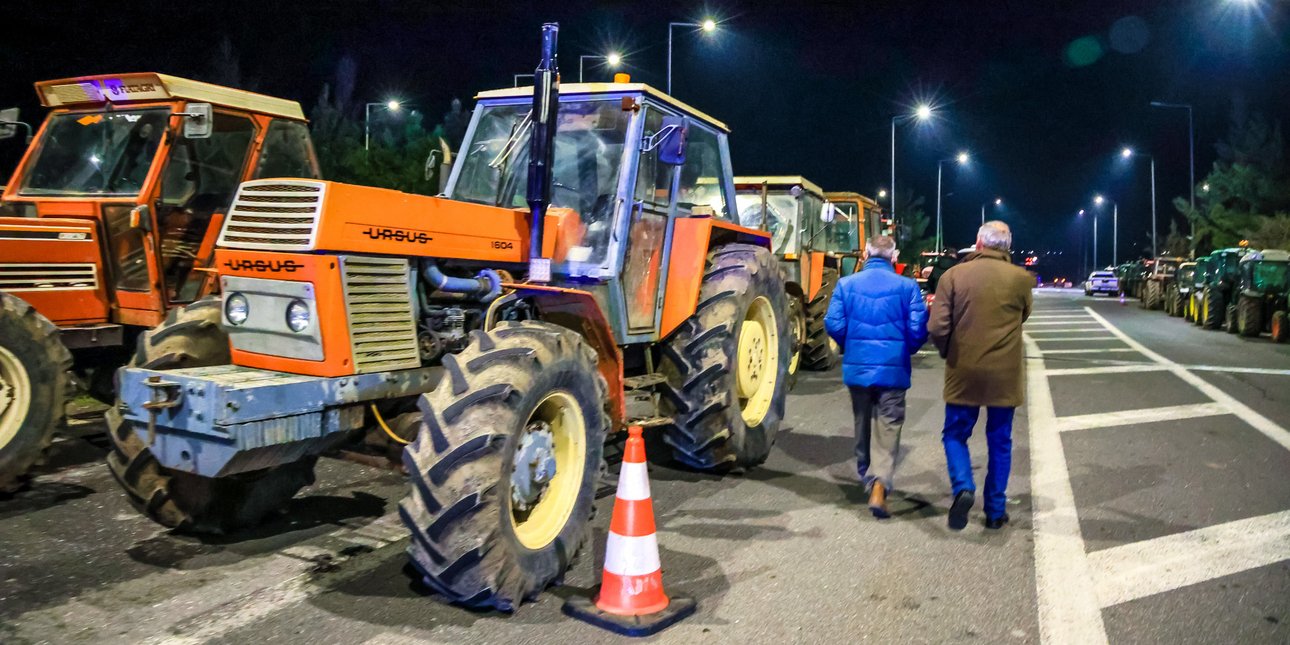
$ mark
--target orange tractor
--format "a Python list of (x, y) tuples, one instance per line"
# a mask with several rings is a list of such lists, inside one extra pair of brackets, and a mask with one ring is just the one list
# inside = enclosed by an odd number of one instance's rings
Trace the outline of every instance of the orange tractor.
[[(192, 531), (225, 531), (257, 522), (311, 481), (317, 456), (378, 428), (408, 445), (401, 458), (412, 484), (399, 512), (412, 536), (408, 554), (424, 583), (458, 604), (512, 609), (561, 577), (584, 540), (608, 441), (633, 424), (656, 429), (676, 460), (692, 468), (718, 471), (750, 467), (766, 460), (784, 416), (788, 357), (787, 299), (767, 233), (737, 224), (725, 125), (648, 86), (628, 82), (558, 85), (555, 64), (556, 25), (546, 25), (535, 87), (482, 92), (443, 196), (428, 197), (375, 188), (296, 178), (252, 180), (241, 186), (220, 236), (215, 256), (233, 364), (169, 370), (124, 368), (109, 466), (138, 509), (165, 525)], [(268, 216), (259, 208), (268, 202), (285, 211)]]
[(794, 351), (789, 372), (795, 376), (798, 369), (828, 370), (838, 362), (838, 349), (825, 330), (824, 321), (830, 296), (839, 278), (845, 256), (858, 259), (858, 221), (844, 216), (839, 220), (837, 210), (817, 185), (799, 176), (735, 177), (740, 222), (746, 226), (763, 230), (771, 235), (773, 250), (779, 261), (790, 297), (789, 318)]
[(882, 207), (873, 199), (855, 192), (829, 192), (824, 195), (835, 208), (835, 223), (828, 232), (827, 251), (840, 257), (840, 273), (844, 277), (859, 270), (862, 265), (861, 258), (868, 240), (883, 233)]
[[(95, 397), (111, 402), (113, 373), (133, 354), (141, 332), (170, 318), (172, 332), (149, 342), (167, 341), (169, 365), (227, 362), (227, 343), (201, 344), (184, 340), (195, 326), (216, 327), (219, 302), (202, 298), (218, 288), (211, 268), (215, 239), (236, 189), (243, 180), (282, 175), (317, 177), (318, 169), (301, 107), (294, 102), (159, 74), (126, 74), (45, 81), (35, 85), (42, 104), (52, 109), (4, 191), (0, 206), (0, 492), (13, 488), (46, 447), (63, 418), (71, 374), (77, 375)], [(174, 306), (191, 303), (186, 313), (177, 318)]]

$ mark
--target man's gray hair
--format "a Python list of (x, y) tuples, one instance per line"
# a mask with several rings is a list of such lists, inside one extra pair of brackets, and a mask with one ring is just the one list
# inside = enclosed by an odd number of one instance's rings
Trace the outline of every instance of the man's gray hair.
[(893, 237), (885, 235), (878, 235), (869, 239), (866, 248), (870, 257), (877, 257), (889, 260), (893, 260), (896, 253), (896, 243)]
[(1007, 224), (1001, 221), (996, 220), (987, 222), (978, 229), (977, 241), (982, 247), (996, 250), (1009, 251), (1011, 246), (1012, 238), (1011, 231)]

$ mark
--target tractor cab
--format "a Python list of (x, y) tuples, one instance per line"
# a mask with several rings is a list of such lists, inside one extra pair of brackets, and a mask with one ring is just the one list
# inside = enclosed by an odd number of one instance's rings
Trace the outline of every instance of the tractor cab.
[(1287, 296), (1290, 291), (1290, 253), (1278, 248), (1247, 253), (1239, 262), (1240, 277), (1236, 317), (1237, 331), (1244, 336), (1253, 337), (1273, 327), (1273, 317), (1278, 318), (1272, 340), (1284, 343), (1286, 332), (1290, 332), (1286, 327)]
[[(836, 243), (837, 253), (841, 254), (840, 270), (843, 276), (856, 272), (861, 268), (860, 258), (868, 240), (883, 233), (883, 211), (875, 200), (855, 192), (829, 192), (824, 195), (835, 206), (835, 220), (842, 222), (851, 222), (854, 230), (854, 239), (837, 239), (842, 235), (841, 231), (848, 231), (847, 236), (852, 235), (847, 227), (840, 228), (830, 236)], [(834, 250), (833, 242), (829, 250)]]
[(318, 169), (303, 112), (296, 102), (160, 74), (147, 73), (82, 77), (39, 82), (35, 87), (43, 106), (52, 108), (4, 191), (0, 209), (0, 288), (24, 299), (57, 325), (96, 325), (98, 338), (120, 338), (119, 325), (151, 326), (160, 322), (170, 306), (193, 301), (213, 288), (207, 266), (221, 222), (242, 180), (266, 176), (318, 177)]

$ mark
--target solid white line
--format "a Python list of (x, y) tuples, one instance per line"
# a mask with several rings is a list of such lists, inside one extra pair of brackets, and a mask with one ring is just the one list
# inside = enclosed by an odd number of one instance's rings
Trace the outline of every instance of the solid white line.
[(1190, 371), (1201, 371), (1224, 372), (1253, 374), (1268, 375), (1290, 376), (1290, 369), (1254, 368), (1231, 366), (1205, 365), (1182, 365), (1183, 368)]
[(1080, 645), (1106, 643), (1107, 638), (1081, 531), (1062, 441), (1056, 427), (1056, 418), (1047, 376), (1039, 348), (1032, 338), (1024, 338), (1027, 349), (1027, 396), (1031, 487), (1036, 586), (1040, 639), (1042, 643)]
[(1051, 354), (1081, 354), (1092, 353), (1138, 351), (1130, 347), (1123, 347), (1121, 348), (1102, 348), (1080, 349), (1069, 349), (1047, 350), (1042, 350), (1042, 354), (1046, 355)]
[(1054, 329), (1025, 329), (1025, 333), (1036, 334), (1051, 334), (1070, 333), (1105, 332), (1105, 329), (1095, 323), (1086, 323), (1087, 326), (1058, 328)]
[(1255, 411), (1219, 388), (1190, 372), (1183, 366), (1149, 349), (1117, 328), (1095, 312), (1088, 308), (1089, 313), (1096, 318), (1114, 334), (1128, 345), (1154, 361), (1166, 366), (1175, 374), (1208, 396), (1214, 401), (1223, 405), (1232, 413), (1284, 448), (1290, 451), (1290, 431)]
[(1155, 422), (1196, 418), (1226, 414), (1230, 412), (1220, 403), (1207, 403), (1120, 411), (1072, 416), (1057, 417), (1057, 431), (1064, 432), (1077, 430), (1096, 429)]
[(1045, 320), (1041, 319), (1037, 322), (1031, 322), (1037, 319), (1032, 318), (1023, 323), (1023, 327), (1042, 326), (1064, 325), (1087, 326), (1093, 326), (1093, 328), (1101, 328), (1095, 321), (1087, 317), (1080, 317), (1080, 320)]
[(1117, 340), (1115, 336), (1109, 335), (1097, 337), (1070, 337), (1050, 338), (1046, 337), (1034, 338), (1035, 341), (1044, 342), (1055, 342), (1106, 341), (1112, 341)]
[(1048, 377), (1061, 376), (1084, 375), (1161, 371), (1168, 369), (1163, 366), (1156, 364), (1118, 364), (1099, 367), (1073, 368), (1051, 369), (1047, 370)]
[(1029, 317), (1026, 322), (1035, 321), (1071, 320), (1087, 320), (1088, 318), (1087, 314), (1069, 315), (1060, 314), (1056, 315), (1036, 314)]
[(1290, 510), (1268, 515), (1240, 520), (1124, 545), (1091, 553), (1088, 557), (1093, 573), (1101, 606), (1106, 607), (1279, 562), (1290, 559)]

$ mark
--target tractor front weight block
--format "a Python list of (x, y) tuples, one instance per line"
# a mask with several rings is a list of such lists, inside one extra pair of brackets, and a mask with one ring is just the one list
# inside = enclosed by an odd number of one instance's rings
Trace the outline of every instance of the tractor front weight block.
[(228, 365), (159, 371), (128, 367), (120, 371), (120, 412), (163, 467), (206, 477), (220, 477), (277, 466), (322, 453), (341, 441), (348, 431), (362, 427), (368, 402), (427, 393), (437, 384), (442, 368), (434, 367), (327, 378), (299, 375)]

